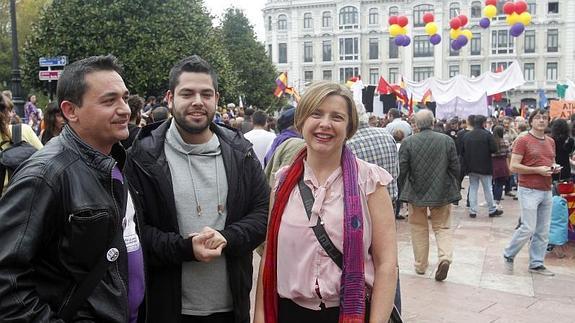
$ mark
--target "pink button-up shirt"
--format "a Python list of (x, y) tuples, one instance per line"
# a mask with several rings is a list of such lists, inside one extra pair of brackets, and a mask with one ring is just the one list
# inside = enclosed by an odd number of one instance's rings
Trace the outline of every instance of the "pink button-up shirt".
[[(283, 214), (278, 237), (277, 278), (278, 293), (280, 297), (290, 299), (302, 307), (318, 311), (322, 302), (328, 307), (339, 306), (341, 271), (324, 250), (319, 243), (311, 228), (316, 224), (318, 215), (322, 220), (327, 233), (337, 248), (343, 251), (343, 224), (344, 210), (343, 179), (341, 167), (335, 170), (321, 187), (310, 168), (304, 160), (304, 182), (312, 190), (315, 200), (312, 210), (312, 217), (308, 219), (298, 187), (294, 187)], [(377, 185), (386, 185), (392, 181), (392, 176), (379, 166), (357, 159), (358, 165), (360, 193), (364, 225), (363, 234), (365, 279), (367, 285), (373, 287), (374, 277), (374, 265), (370, 251), (372, 235), (371, 228), (371, 220), (367, 203), (367, 197), (376, 190)], [(282, 176), (287, 167), (278, 171), (278, 179)], [(317, 288), (322, 298), (316, 293)], [(275, 181), (274, 190), (278, 187)]]

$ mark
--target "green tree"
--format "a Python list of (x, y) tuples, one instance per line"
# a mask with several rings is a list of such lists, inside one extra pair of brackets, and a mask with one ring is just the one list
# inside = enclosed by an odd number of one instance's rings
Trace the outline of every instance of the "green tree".
[(36, 88), (42, 86), (37, 77), (39, 69), (38, 58), (44, 56), (66, 55), (72, 61), (94, 55), (114, 54), (124, 66), (124, 79), (131, 92), (143, 95), (162, 95), (168, 87), (168, 76), (170, 68), (180, 59), (193, 54), (198, 54), (211, 63), (219, 74), (220, 93), (223, 100), (236, 97), (239, 81), (212, 26), (211, 18), (200, 0), (90, 0), (54, 0), (52, 5), (46, 9), (34, 28), (34, 32), (24, 51), (24, 81)]
[(226, 48), (229, 58), (234, 68), (242, 81), (240, 88), (240, 92), (246, 99), (245, 103), (266, 109), (283, 103), (283, 100), (277, 100), (273, 93), (276, 86), (275, 81), (278, 74), (273, 64), (267, 55), (264, 45), (258, 42), (252, 26), (247, 18), (241, 10), (233, 8), (228, 8), (224, 14), (221, 23), (221, 32), (223, 43)]

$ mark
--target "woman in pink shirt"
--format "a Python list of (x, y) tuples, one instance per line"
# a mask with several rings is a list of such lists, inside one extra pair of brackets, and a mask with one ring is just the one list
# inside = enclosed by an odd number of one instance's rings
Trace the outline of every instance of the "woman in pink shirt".
[(387, 322), (392, 311), (397, 277), (397, 254), (394, 219), (391, 200), (385, 187), (392, 179), (388, 172), (377, 166), (357, 159), (345, 145), (345, 141), (356, 132), (358, 125), (356, 108), (350, 91), (341, 85), (327, 82), (319, 82), (309, 87), (296, 110), (295, 126), (306, 142), (306, 148), (299, 153), (291, 166), (279, 169), (271, 202), (266, 246), (260, 267), (254, 323), (295, 322)]

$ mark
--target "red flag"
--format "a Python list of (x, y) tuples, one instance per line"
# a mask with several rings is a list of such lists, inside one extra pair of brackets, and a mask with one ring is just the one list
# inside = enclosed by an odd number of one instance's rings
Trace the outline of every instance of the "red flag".
[(389, 94), (394, 92), (394, 90), (390, 85), (384, 78), (380, 76), (379, 83), (377, 88), (377, 92), (381, 94)]
[(413, 94), (411, 94), (409, 102), (409, 111), (408, 116), (411, 116), (413, 113)]
[(425, 104), (431, 101), (432, 93), (430, 89), (428, 89), (424, 94), (421, 100), (422, 103)]

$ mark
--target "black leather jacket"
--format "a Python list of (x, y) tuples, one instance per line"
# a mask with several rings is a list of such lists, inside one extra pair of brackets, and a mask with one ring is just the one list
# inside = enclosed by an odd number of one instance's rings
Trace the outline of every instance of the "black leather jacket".
[[(121, 145), (114, 145), (111, 156), (104, 155), (82, 142), (72, 129), (66, 126), (62, 133), (20, 167), (14, 176), (6, 193), (0, 201), (0, 321), (37, 322), (63, 322), (57, 315), (67, 303), (74, 290), (101, 257), (105, 257), (115, 232), (122, 229), (121, 222), (124, 216), (112, 192), (112, 169), (117, 162), (121, 170), (126, 157)], [(103, 279), (83, 304), (74, 317), (73, 321), (128, 322), (127, 273), (127, 250), (121, 243), (120, 254), (116, 261), (110, 265)]]

